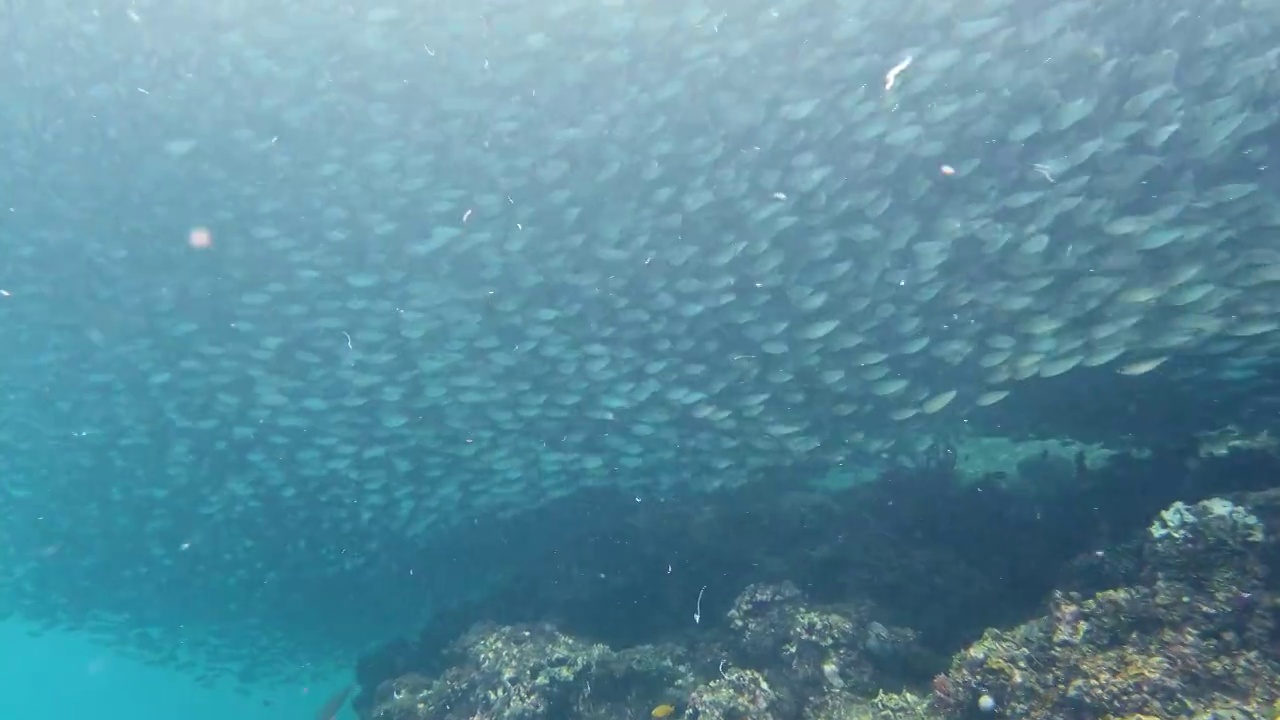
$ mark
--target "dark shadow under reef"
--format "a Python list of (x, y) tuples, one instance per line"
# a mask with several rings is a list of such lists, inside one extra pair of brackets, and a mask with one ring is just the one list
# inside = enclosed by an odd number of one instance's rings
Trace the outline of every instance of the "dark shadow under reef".
[[(383, 682), (406, 675), (437, 676), (458, 663), (458, 651), (444, 652), (475, 623), (526, 624), (581, 643), (600, 643), (614, 649), (685, 642), (698, 633), (713, 647), (728, 628), (735, 598), (748, 586), (771, 587), (789, 583), (814, 607), (854, 603), (863, 609), (851, 611), (872, 627), (911, 635), (910, 652), (880, 663), (876, 682), (925, 688), (952, 656), (992, 627), (1013, 627), (1043, 612), (1056, 587), (1114, 586), (1127, 571), (1124, 552), (1107, 553), (1139, 536), (1161, 510), (1178, 500), (1190, 503), (1219, 494), (1275, 486), (1280, 463), (1268, 453), (1241, 453), (1222, 458), (1195, 459), (1185, 448), (1170, 448), (1142, 458), (1120, 455), (1102, 470), (1089, 471), (1076, 462), (1071, 482), (1037, 481), (1035, 463), (1026, 466), (1018, 483), (996, 476), (960, 483), (951, 452), (939, 452), (921, 468), (890, 472), (878, 482), (834, 493), (799, 489), (800, 479), (780, 475), (725, 493), (642, 502), (609, 490), (584, 493), (495, 526), (478, 527), (453, 540), (457, 555), (477, 564), (491, 557), (528, 570), (501, 580), (484, 599), (441, 611), (418, 636), (382, 647), (359, 660), (357, 709), (366, 717)], [(1081, 558), (1107, 557), (1107, 563), (1080, 563)], [(701, 593), (699, 625), (692, 618)], [(865, 646), (865, 627), (856, 631)]]

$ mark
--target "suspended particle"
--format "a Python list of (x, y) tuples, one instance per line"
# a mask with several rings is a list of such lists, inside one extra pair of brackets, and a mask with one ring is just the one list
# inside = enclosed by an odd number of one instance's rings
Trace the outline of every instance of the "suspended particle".
[(191, 248), (196, 249), (206, 249), (211, 247), (213, 243), (212, 233), (207, 228), (201, 227), (197, 227), (190, 230), (188, 237), (188, 243)]
[(913, 60), (912, 56), (906, 56), (902, 61), (889, 70), (885, 77), (885, 90), (886, 92), (892, 89), (896, 83), (898, 75), (906, 69), (911, 64)]

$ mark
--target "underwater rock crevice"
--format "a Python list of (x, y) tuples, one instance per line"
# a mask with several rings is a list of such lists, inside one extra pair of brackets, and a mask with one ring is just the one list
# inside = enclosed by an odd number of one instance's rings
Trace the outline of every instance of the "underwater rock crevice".
[(475, 625), (446, 651), (452, 665), (436, 677), (409, 674), (380, 682), (361, 715), (371, 720), (596, 720), (649, 714), (703, 720), (839, 720), (908, 717), (923, 720), (963, 720), (986, 716), (1052, 720), (1056, 718), (1151, 717), (1207, 720), (1210, 716), (1265, 717), (1280, 699), (1280, 647), (1276, 642), (1280, 605), (1275, 562), (1280, 558), (1280, 489), (1170, 504), (1131, 543), (1141, 560), (1131, 582), (1088, 594), (1060, 589), (1050, 594), (1044, 614), (1004, 629), (988, 628), (975, 642), (958, 651), (932, 679), (918, 675), (931, 661), (903, 675), (893, 672), (894, 664), (925, 651), (913, 629), (882, 625), (874, 604), (856, 600), (836, 605), (813, 603), (794, 582), (760, 583), (745, 587), (716, 627), (686, 634), (680, 641), (618, 650), (571, 636), (547, 624)]
[[(1187, 505), (1235, 486), (1252, 487), (1275, 474), (1275, 459), (1261, 454), (1246, 462), (1158, 455), (1120, 457), (1070, 483), (1034, 484), (1029, 464), (1017, 482), (993, 477), (964, 481), (953, 473), (930, 468), (905, 471), (889, 481), (830, 494), (759, 484), (716, 498), (715, 506), (670, 502), (643, 508), (595, 500), (595, 514), (580, 517), (581, 545), (595, 548), (547, 575), (545, 565), (484, 602), (436, 619), (416, 641), (400, 641), (361, 658), (359, 708), (372, 710), (372, 688), (407, 671), (438, 675), (452, 666), (445, 649), (465, 626), (480, 620), (502, 624), (553, 623), (558, 632), (622, 651), (664, 642), (687, 648), (698, 678), (721, 666), (747, 668), (778, 648), (749, 652), (760, 636), (733, 648), (733, 605), (724, 600), (725, 587), (790, 587), (817, 607), (839, 608), (858, 634), (858, 662), (870, 664), (884, 688), (927, 687), (932, 677), (946, 669), (947, 658), (980, 638), (991, 627), (1015, 627), (1059, 606), (1063, 598), (1082, 597), (1147, 581), (1152, 551), (1145, 542), (1153, 520), (1176, 501)], [(877, 656), (875, 634), (910, 638), (910, 651)], [(688, 619), (705, 577), (716, 578), (703, 599), (701, 626)], [(838, 664), (846, 692), (861, 685), (841, 674), (860, 666)], [(668, 575), (662, 558), (691, 559)], [(784, 702), (791, 682), (769, 687)], [(766, 681), (776, 672), (755, 668)], [(609, 507), (626, 509), (621, 515), (604, 513)]]

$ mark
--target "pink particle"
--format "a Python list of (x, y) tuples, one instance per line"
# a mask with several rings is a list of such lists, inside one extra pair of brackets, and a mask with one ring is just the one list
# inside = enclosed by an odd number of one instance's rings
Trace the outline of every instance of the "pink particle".
[(213, 240), (211, 232), (207, 228), (201, 227), (195, 227), (189, 233), (188, 240), (189, 246), (195, 249), (206, 249), (212, 246)]
[(940, 168), (941, 173), (948, 176), (956, 174), (955, 168), (949, 165), (944, 164)]

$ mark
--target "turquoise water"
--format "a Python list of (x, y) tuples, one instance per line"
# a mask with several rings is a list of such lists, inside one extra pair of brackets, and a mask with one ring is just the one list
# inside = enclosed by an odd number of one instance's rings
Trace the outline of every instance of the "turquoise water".
[[(1200, 463), (1202, 438), (1273, 448), (1280, 336), (1280, 184), (1273, 155), (1280, 112), (1280, 19), (1267, 2), (872, 2), (865, 0), (446, 2), (315, 0), (139, 0), (104, 4), (6, 0), (0, 14), (0, 524), (0, 610), (151, 661), (146, 669), (71, 634), (27, 638), (17, 625), (4, 631), (0, 719), (76, 716), (88, 707), (133, 718), (311, 717), (343, 682), (313, 668), (351, 669), (364, 649), (403, 634), (435, 653), (473, 620), (566, 618), (624, 641), (650, 642), (659, 631), (705, 629), (756, 576), (743, 526), (688, 511), (730, 502), (730, 493), (849, 485), (901, 469), (965, 464), (998, 474), (1018, 470), (968, 450), (1037, 440)], [(863, 552), (839, 529), (792, 552)], [(1064, 485), (1085, 474), (1083, 450), (1049, 466)], [(203, 673), (231, 683), (224, 693), (195, 684)], [(404, 670), (389, 660), (364, 687)]]
[[(312, 717), (327, 696), (345, 680), (338, 676), (322, 687), (295, 686), (255, 688), (252, 694), (244, 696), (231, 687), (202, 687), (187, 674), (140, 664), (74, 633), (54, 632), (32, 637), (25, 626), (14, 621), (0, 624), (0, 718), (30, 720), (64, 720), (91, 707), (99, 720), (109, 720), (118, 716), (138, 720), (230, 720), (276, 720)], [(341, 719), (355, 717), (347, 707), (337, 716)]]

